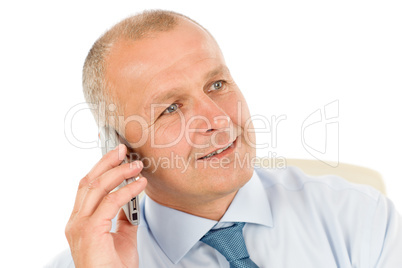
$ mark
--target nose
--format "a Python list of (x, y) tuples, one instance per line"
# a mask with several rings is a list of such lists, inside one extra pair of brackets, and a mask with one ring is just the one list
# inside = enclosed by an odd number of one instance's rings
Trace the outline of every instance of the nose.
[(198, 133), (209, 135), (213, 132), (220, 131), (228, 131), (231, 126), (232, 122), (231, 118), (227, 115), (222, 107), (213, 100), (207, 96), (204, 95), (196, 100), (194, 107), (194, 114), (190, 120), (192, 120), (191, 127), (197, 129)]
[[(231, 123), (231, 120), (229, 116), (225, 114), (223, 115), (224, 114), (220, 115), (212, 116), (212, 124), (207, 126), (207, 130), (205, 131), (206, 133), (219, 130), (223, 130), (229, 128)], [(210, 121), (209, 119), (208, 121)], [(208, 128), (209, 127), (211, 128)]]
[(194, 103), (192, 117), (190, 118), (191, 122), (188, 122), (190, 127), (189, 133), (192, 146), (201, 147), (205, 146), (206, 147), (212, 146), (217, 147), (226, 144), (232, 140), (235, 135), (233, 130), (234, 129), (232, 120), (221, 105), (205, 95), (204, 95), (196, 99), (198, 100)]

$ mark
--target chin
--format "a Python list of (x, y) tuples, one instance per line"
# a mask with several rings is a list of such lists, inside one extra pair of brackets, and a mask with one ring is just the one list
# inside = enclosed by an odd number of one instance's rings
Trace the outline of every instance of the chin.
[(248, 168), (244, 168), (239, 170), (239, 175), (237, 176), (241, 177), (239, 179), (242, 183), (242, 184), (240, 188), (250, 180), (253, 174), (254, 168), (255, 167), (250, 167)]
[(234, 170), (233, 169), (229, 170), (221, 170), (222, 172), (217, 171), (219, 170), (214, 170), (211, 175), (209, 181), (210, 185), (209, 190), (216, 193), (220, 195), (226, 195), (237, 191), (247, 183), (251, 178), (253, 174), (253, 168), (238, 168)]

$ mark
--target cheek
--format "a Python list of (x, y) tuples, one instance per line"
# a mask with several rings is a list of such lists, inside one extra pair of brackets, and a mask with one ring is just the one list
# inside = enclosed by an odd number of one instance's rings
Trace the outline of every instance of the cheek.
[(245, 126), (244, 129), (244, 136), (246, 140), (247, 144), (253, 147), (257, 146), (256, 145), (256, 137), (254, 127), (252, 122), (251, 119), (247, 121)]
[(156, 148), (165, 148), (174, 147), (181, 142), (184, 136), (185, 126), (185, 121), (183, 116), (179, 113), (173, 115), (169, 115), (175, 118), (161, 119), (165, 121), (159, 124), (150, 128), (150, 133), (149, 137), (152, 145)]
[(137, 150), (141, 158), (144, 162), (144, 174), (150, 175), (152, 174), (158, 176), (159, 172), (163, 171), (164, 175), (176, 173), (174, 171), (180, 172), (181, 168), (185, 166), (184, 164), (188, 162), (188, 156), (191, 151), (191, 149), (181, 133), (181, 128), (175, 124), (168, 124), (157, 128), (155, 128), (154, 134), (149, 134), (149, 138), (144, 146), (143, 146)]
[(230, 101), (226, 101), (224, 105), (225, 105), (225, 111), (231, 118), (231, 119), (235, 124), (244, 128), (248, 126), (249, 128), (253, 128), (253, 127), (252, 123), (248, 123), (251, 121), (248, 106), (243, 96), (239, 91), (238, 93), (234, 94), (233, 95)]
[(243, 135), (245, 138), (248, 145), (254, 146), (256, 141), (256, 137), (254, 128), (252, 120), (247, 103), (243, 96), (239, 93), (236, 109), (235, 113), (238, 114), (236, 115), (234, 123), (241, 127), (243, 131)]
[(142, 160), (144, 161), (144, 168), (141, 173), (144, 176), (148, 179), (148, 187), (155, 189), (160, 189), (157, 191), (172, 191), (176, 190), (182, 186), (180, 181), (184, 176), (185, 172), (191, 169), (191, 164), (185, 154), (186, 150), (184, 150), (182, 144), (177, 144), (176, 146), (169, 148), (141, 148), (143, 152)]

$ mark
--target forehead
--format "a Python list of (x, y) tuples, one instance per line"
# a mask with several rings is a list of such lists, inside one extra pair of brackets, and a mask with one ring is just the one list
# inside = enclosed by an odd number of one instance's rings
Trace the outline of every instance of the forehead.
[(136, 41), (124, 40), (120, 40), (115, 44), (111, 50), (107, 60), (106, 79), (112, 84), (119, 103), (124, 108), (131, 104), (136, 104), (143, 108), (148, 101), (170, 87), (179, 86), (178, 83), (191, 79), (195, 79), (203, 77), (207, 73), (215, 69), (220, 65), (225, 65), (223, 57), (217, 44), (213, 38), (204, 30), (190, 21), (181, 20), (179, 24), (172, 30), (165, 32), (151, 34), (145, 38)]

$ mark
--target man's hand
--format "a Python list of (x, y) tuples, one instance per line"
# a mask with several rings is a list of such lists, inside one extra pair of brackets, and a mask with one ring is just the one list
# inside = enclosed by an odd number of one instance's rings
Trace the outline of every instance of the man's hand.
[(119, 165), (125, 157), (127, 148), (123, 145), (119, 145), (117, 148), (106, 154), (80, 182), (73, 210), (65, 231), (74, 261), (76, 267), (138, 267), (137, 238), (137, 226), (134, 226), (129, 223), (122, 208), (118, 216), (116, 233), (111, 233), (110, 231), (112, 224), (111, 220), (116, 216), (120, 208), (143, 190), (146, 185), (146, 179), (142, 178), (123, 187), (116, 191), (110, 192), (126, 179), (138, 176), (142, 168), (142, 163), (138, 161), (128, 164)]

